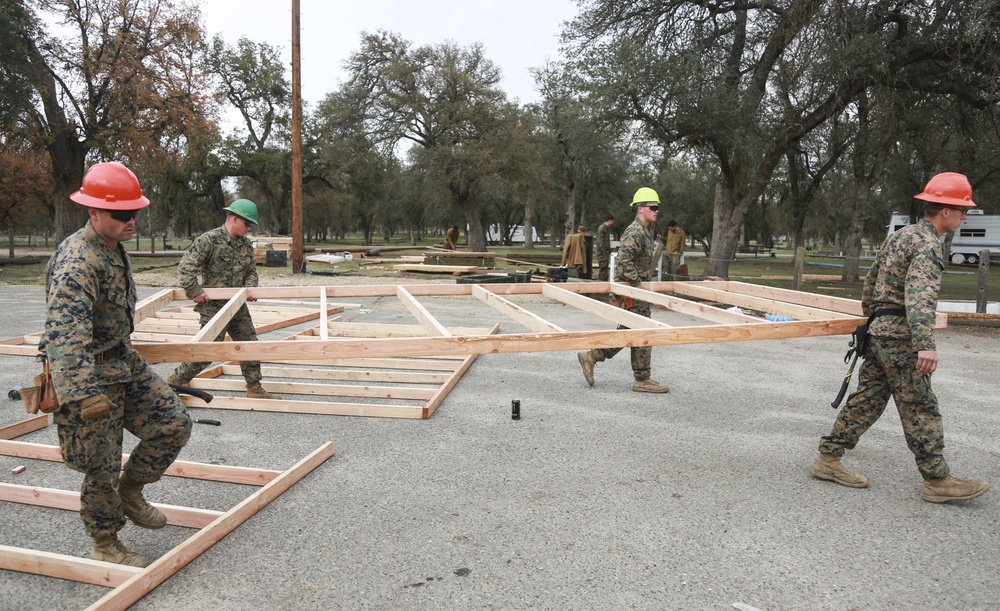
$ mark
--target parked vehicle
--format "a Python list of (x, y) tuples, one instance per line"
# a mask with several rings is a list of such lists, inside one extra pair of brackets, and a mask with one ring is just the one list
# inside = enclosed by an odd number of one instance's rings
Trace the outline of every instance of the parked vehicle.
[[(978, 264), (981, 250), (985, 249), (989, 251), (991, 260), (1000, 257), (1000, 215), (985, 215), (981, 209), (968, 210), (968, 214), (953, 237), (950, 253), (950, 261), (955, 264)], [(888, 229), (888, 235), (909, 224), (910, 220), (907, 214), (893, 213)]]

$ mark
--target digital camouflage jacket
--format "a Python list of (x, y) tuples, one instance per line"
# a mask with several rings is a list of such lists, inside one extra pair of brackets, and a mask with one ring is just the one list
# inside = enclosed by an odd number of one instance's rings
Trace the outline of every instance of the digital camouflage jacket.
[(928, 221), (922, 220), (896, 231), (885, 240), (865, 280), (862, 297), (863, 312), (867, 316), (877, 310), (891, 308), (905, 308), (906, 316), (885, 316), (875, 319), (870, 326), (870, 334), (875, 337), (911, 340), (914, 350), (936, 350), (933, 331), (943, 268), (942, 247), (936, 231)]
[(595, 245), (596, 255), (599, 262), (606, 265), (610, 258), (611, 251), (610, 242), (610, 228), (602, 223), (597, 230), (596, 243)]
[(614, 280), (636, 286), (641, 282), (649, 280), (652, 263), (653, 243), (651, 231), (644, 226), (637, 217), (629, 226), (622, 235), (615, 266), (616, 267)]
[(193, 298), (201, 294), (204, 288), (234, 288), (259, 286), (251, 241), (245, 237), (231, 238), (224, 226), (203, 233), (192, 243), (183, 256), (178, 268), (180, 284), (188, 298)]
[(134, 328), (133, 315), (137, 298), (127, 254), (120, 243), (116, 249), (110, 248), (88, 221), (86, 226), (65, 239), (57, 248), (45, 269), (47, 313), (41, 348), (49, 361), (56, 393), (62, 404), (104, 392), (98, 387), (131, 381), (131, 374), (126, 361), (115, 359), (95, 364), (94, 355), (119, 345), (130, 346), (130, 335)]

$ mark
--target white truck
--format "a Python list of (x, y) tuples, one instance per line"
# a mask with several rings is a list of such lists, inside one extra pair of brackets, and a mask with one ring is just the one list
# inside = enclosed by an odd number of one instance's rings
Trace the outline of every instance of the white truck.
[[(982, 210), (971, 209), (953, 237), (950, 253), (950, 261), (955, 264), (975, 264), (979, 262), (980, 251), (984, 249), (989, 250), (991, 260), (1000, 257), (1000, 215), (985, 215)], [(888, 229), (889, 235), (910, 223), (909, 215), (900, 213), (893, 213)]]

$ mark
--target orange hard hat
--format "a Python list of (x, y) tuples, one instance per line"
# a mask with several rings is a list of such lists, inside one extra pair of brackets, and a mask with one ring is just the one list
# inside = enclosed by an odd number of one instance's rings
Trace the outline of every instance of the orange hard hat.
[(929, 180), (925, 187), (923, 192), (913, 197), (924, 201), (957, 207), (975, 207), (976, 203), (972, 199), (972, 187), (967, 177), (963, 174), (951, 172), (944, 172), (936, 175)]
[(69, 197), (75, 202), (89, 207), (107, 210), (135, 210), (147, 207), (150, 203), (144, 195), (137, 178), (133, 172), (119, 162), (107, 162), (93, 165), (88, 170), (83, 179), (81, 188)]

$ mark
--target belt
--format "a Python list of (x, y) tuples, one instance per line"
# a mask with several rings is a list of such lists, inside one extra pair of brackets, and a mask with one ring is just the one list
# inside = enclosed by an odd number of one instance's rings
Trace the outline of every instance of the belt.
[(94, 362), (99, 363), (116, 360), (122, 358), (130, 352), (130, 348), (123, 344), (119, 344), (94, 355)]

